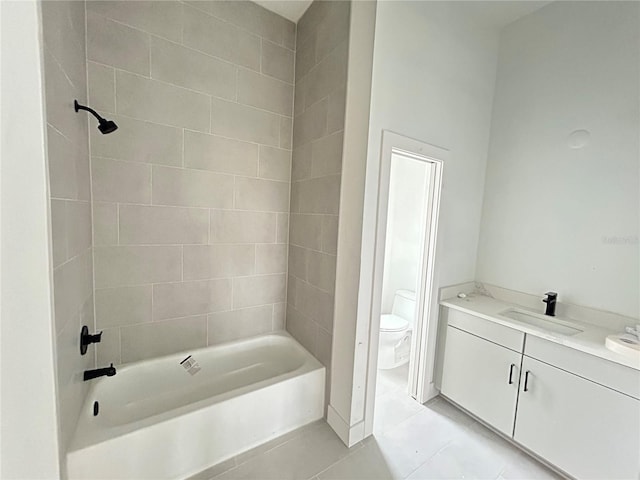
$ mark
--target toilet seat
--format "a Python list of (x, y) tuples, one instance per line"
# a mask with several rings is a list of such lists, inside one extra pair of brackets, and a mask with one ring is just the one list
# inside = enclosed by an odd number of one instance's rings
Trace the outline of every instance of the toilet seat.
[(409, 327), (409, 322), (405, 319), (399, 316), (392, 314), (383, 314), (381, 316), (380, 331), (387, 332), (397, 332), (405, 330)]

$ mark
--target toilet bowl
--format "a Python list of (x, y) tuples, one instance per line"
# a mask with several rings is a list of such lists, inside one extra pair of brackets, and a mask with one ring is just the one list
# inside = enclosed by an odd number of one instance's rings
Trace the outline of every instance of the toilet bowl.
[(390, 369), (398, 367), (408, 362), (411, 349), (411, 338), (413, 329), (415, 310), (415, 296), (414, 292), (407, 290), (398, 290), (395, 294), (391, 314), (381, 314), (379, 342), (378, 369)]

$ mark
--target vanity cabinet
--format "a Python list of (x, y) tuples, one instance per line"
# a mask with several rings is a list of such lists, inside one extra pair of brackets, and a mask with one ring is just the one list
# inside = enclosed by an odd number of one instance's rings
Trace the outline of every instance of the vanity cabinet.
[(640, 479), (640, 371), (537, 337), (527, 335), (517, 330), (449, 308), (447, 314), (447, 326), (442, 368), (441, 393), (504, 435), (576, 479)]
[(449, 310), (441, 389), (443, 394), (495, 428), (508, 436), (512, 436), (517, 401), (523, 340), (524, 335), (514, 330), (457, 311)]
[(572, 476), (581, 479), (637, 479), (640, 471), (639, 459), (640, 453), (640, 402), (631, 397), (535, 359), (524, 356), (514, 438), (520, 444)]

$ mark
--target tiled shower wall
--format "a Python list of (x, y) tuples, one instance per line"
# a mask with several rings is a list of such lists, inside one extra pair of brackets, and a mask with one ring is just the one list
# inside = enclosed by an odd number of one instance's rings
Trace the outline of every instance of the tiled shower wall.
[(286, 329), (329, 369), (331, 358), (336, 262), (336, 250), (341, 176), (350, 4), (344, 1), (324, 2), (316, 0), (299, 21), (297, 29), (295, 115), (294, 124), (291, 197), (291, 212)]
[(91, 2), (87, 2), (87, 51), (90, 104), (119, 125), (117, 132), (103, 136), (93, 127), (90, 132), (93, 207), (96, 325), (105, 332), (98, 349), (98, 364), (125, 363), (284, 328), (294, 81), (295, 24), (250, 2)]
[(59, 409), (59, 423), (61, 450), (65, 451), (72, 435), (87, 392), (87, 385), (82, 379), (82, 371), (95, 366), (93, 352), (81, 357), (79, 350), (79, 335), (82, 324), (94, 329), (90, 176), (88, 142), (88, 120), (86, 114), (73, 111), (73, 99), (86, 103), (87, 92), (85, 50), (85, 2), (41, 2), (44, 51), (44, 66), (50, 201), (52, 239), (54, 306), (57, 364), (57, 389)]

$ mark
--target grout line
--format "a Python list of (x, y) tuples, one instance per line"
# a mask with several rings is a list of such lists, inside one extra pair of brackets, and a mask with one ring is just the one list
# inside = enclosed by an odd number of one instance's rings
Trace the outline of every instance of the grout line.
[[(285, 113), (270, 110), (246, 103), (234, 101), (233, 99), (226, 97), (222, 97), (181, 85), (178, 85), (161, 79), (148, 77), (135, 72), (128, 71), (111, 65), (103, 64), (105, 66), (113, 68), (120, 72), (152, 82), (156, 82), (162, 85), (168, 86), (201, 96), (208, 96), (214, 99), (231, 103), (237, 103), (240, 105), (276, 116), (284, 116), (288, 118), (292, 118), (293, 114), (290, 116)], [(179, 126), (161, 123), (150, 120), (140, 119), (136, 117), (129, 117), (136, 119), (146, 121), (160, 125), (172, 126), (178, 128), (190, 128), (180, 125)], [(317, 101), (313, 105), (326, 98), (331, 94), (329, 94)], [(293, 85), (286, 84), (286, 86), (291, 86)], [(239, 72), (240, 65), (238, 69)]]
[[(182, 128), (182, 153), (181, 164), (184, 169), (185, 167), (185, 128)], [(210, 120), (210, 125), (211, 123), (211, 118)]]
[[(113, 112), (114, 114), (124, 118), (163, 127), (166, 127), (176, 129), (184, 129), (188, 131), (206, 135), (210, 135), (230, 140), (234, 140), (243, 143), (257, 145), (263, 145), (275, 148), (281, 148), (276, 144), (262, 143), (254, 141), (231, 137), (214, 132), (210, 132), (180, 125), (170, 124), (133, 116), (117, 112)], [(284, 117), (293, 120), (293, 118), (283, 114), (274, 112), (250, 105), (237, 104), (249, 108), (275, 116)], [(193, 91), (193, 92), (203, 96), (209, 96), (212, 100), (214, 99), (224, 101), (228, 103), (234, 103), (234, 101), (227, 98), (216, 97), (209, 94)], [(68, 140), (71, 141), (67, 136), (54, 127), (54, 129)], [(175, 86), (176, 85), (168, 84), (167, 85)], [(177, 88), (184, 88), (182, 87), (176, 86)], [(285, 150), (293, 150), (291, 149), (282, 149)], [(323, 100), (328, 97), (323, 97)]]
[[(209, 124), (208, 133), (212, 135), (213, 127), (213, 102), (214, 96), (210, 94), (209, 95), (209, 107), (208, 118)], [(183, 127), (183, 143), (184, 141), (184, 133), (185, 127)]]
[(116, 243), (119, 247), (120, 243), (120, 203), (116, 203)]

